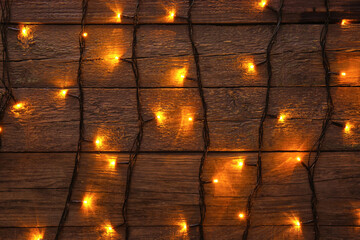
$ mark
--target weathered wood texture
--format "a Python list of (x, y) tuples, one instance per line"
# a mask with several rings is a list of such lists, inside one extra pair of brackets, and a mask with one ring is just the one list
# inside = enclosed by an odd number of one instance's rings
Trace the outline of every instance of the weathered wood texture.
[[(258, 6), (260, 1), (238, 0), (228, 0), (224, 1), (212, 0), (202, 0), (195, 3), (193, 10), (193, 21), (196, 23), (253, 23), (276, 22), (273, 13), (269, 10), (265, 10)], [(30, 5), (27, 0), (16, 0), (13, 5), (13, 22), (70, 23), (79, 23), (81, 18), (81, 2), (73, 0), (59, 0), (55, 1), (41, 0), (33, 0)], [(136, 0), (99, 0), (93, 1), (89, 5), (88, 18), (88, 23), (115, 23), (119, 24), (116, 17), (118, 12), (128, 16), (133, 16), (136, 4)], [(169, 0), (150, 0), (142, 3), (139, 15), (141, 23), (169, 23), (169, 19), (165, 18), (168, 12), (175, 9), (178, 16), (185, 17), (188, 9), (188, 1), (184, 0), (177, 1)], [(285, 2), (284, 11), (284, 22), (322, 22), (325, 15), (325, 10), (323, 1), (319, 0), (308, 1), (296, 0), (289, 0)], [(333, 20), (340, 20), (343, 18), (359, 20), (360, 10), (360, 3), (356, 0), (332, 0), (330, 6)], [(280, 0), (272, 0), (268, 3), (276, 9), (279, 4)], [(123, 18), (122, 23), (130, 23), (131, 19)], [(185, 21), (177, 18), (175, 22), (183, 22)]]
[[(25, 109), (21, 110), (12, 109), (4, 118), (3, 151), (75, 151), (78, 131), (78, 106), (76, 100), (70, 97), (65, 99), (59, 96), (59, 90), (47, 89), (30, 89), (22, 88), (15, 91), (16, 96), (25, 103)], [(202, 147), (202, 126), (201, 105), (197, 89), (142, 89), (141, 94), (145, 119), (151, 119), (161, 113), (162, 119), (148, 122), (145, 127), (142, 151), (199, 151)], [(273, 88), (271, 93), (269, 114), (279, 115), (284, 113), (287, 117), (283, 123), (271, 118), (265, 123), (264, 150), (271, 151), (304, 151), (309, 150), (320, 132), (326, 104), (325, 88)], [(209, 106), (208, 113), (210, 132), (212, 143), (210, 149), (214, 151), (257, 151), (257, 132), (265, 96), (265, 88), (256, 88), (223, 88), (205, 89), (205, 97)], [(135, 89), (104, 89), (85, 89), (85, 118), (86, 130), (85, 137), (89, 140), (93, 140), (97, 137), (103, 137), (103, 146), (98, 150), (105, 151), (128, 151), (137, 131), (137, 115), (135, 93)], [(323, 147), (324, 150), (359, 150), (360, 126), (359, 117), (360, 90), (357, 86), (332, 88), (336, 110), (334, 119), (341, 123), (351, 123), (353, 127), (346, 133), (342, 127), (331, 126)], [(84, 143), (84, 151), (98, 151), (93, 143)], [(188, 122), (188, 117), (194, 117), (194, 122)], [(76, 88), (69, 92), (76, 95)]]
[[(250, 26), (194, 26), (195, 40), (200, 56), (200, 63), (205, 87), (265, 86), (267, 81), (266, 66), (258, 66), (254, 73), (248, 72), (247, 62), (259, 63), (264, 61), (266, 49), (273, 26), (262, 25)], [(31, 26), (34, 38), (32, 44), (26, 48), (17, 38), (17, 32), (10, 32), (9, 48), (11, 63), (11, 73), (14, 87), (70, 87), (76, 85), (76, 77), (78, 54), (78, 26), (60, 25), (37, 25)], [(178, 81), (176, 72), (182, 69), (187, 69), (189, 77), (195, 77), (195, 70), (190, 43), (188, 39), (186, 26), (166, 26), (151, 25), (140, 27), (138, 31), (139, 37), (138, 47), (139, 67), (142, 87), (197, 87), (193, 81)], [(272, 52), (273, 78), (272, 86), (324, 86), (323, 71), (319, 39), (322, 25), (284, 25), (280, 32)], [(130, 64), (115, 60), (115, 56), (126, 58), (131, 57), (132, 26), (87, 26), (88, 35), (84, 67), (84, 86), (89, 87), (135, 87)], [(359, 23), (344, 27), (338, 24), (330, 25), (327, 47), (332, 71), (337, 72), (343, 71), (347, 73), (346, 77), (333, 75), (331, 85), (360, 86), (360, 74), (359, 70), (360, 60)]]
[[(196, 181), (200, 154), (176, 154), (140, 154), (136, 167), (129, 206), (129, 219), (134, 239), (186, 239), (186, 234), (180, 235), (181, 223), (193, 224), (198, 221), (198, 193)], [(2, 210), (0, 216), (0, 232), (6, 237), (11, 234), (15, 234), (15, 239), (19, 239), (35, 227), (52, 227), (57, 225), (66, 195), (66, 189), (69, 183), (73, 164), (74, 154), (66, 153), (9, 154), (2, 153), (0, 159), (2, 180), (0, 184), (0, 206)], [(266, 233), (266, 237), (260, 239), (286, 239), (286, 235), (293, 239), (311, 239), (311, 229), (305, 226), (300, 232), (292, 227), (292, 218), (296, 217), (303, 221), (311, 219), (310, 198), (306, 172), (295, 159), (299, 156), (306, 160), (307, 153), (284, 153), (264, 153), (263, 164), (264, 184), (255, 201), (253, 216), (253, 238), (258, 239)], [(103, 231), (101, 227), (104, 223), (121, 224), (121, 207), (125, 181), (126, 165), (118, 164), (128, 159), (128, 154), (83, 154), (80, 173), (75, 189), (74, 200), (82, 200), (85, 195), (93, 196), (93, 208), (87, 212), (80, 204), (72, 203), (67, 226), (87, 228), (67, 228), (66, 232), (75, 239), (76, 234), (88, 234), (95, 236)], [(245, 223), (236, 216), (245, 209), (247, 196), (255, 184), (256, 168), (248, 165), (256, 162), (256, 153), (226, 154), (210, 154), (204, 170), (205, 179), (219, 178), (219, 183), (206, 185), (207, 216), (206, 221), (206, 235), (211, 239), (216, 239), (216, 233), (228, 237), (219, 239), (238, 239), (237, 235), (241, 233)], [(323, 154), (319, 162), (315, 179), (319, 200), (319, 218), (324, 240), (336, 236), (347, 239), (355, 239), (358, 235), (360, 203), (358, 197), (360, 193), (359, 177), (360, 159), (357, 153), (332, 152)], [(118, 165), (113, 169), (109, 164), (109, 159), (117, 159)], [(189, 238), (196, 239), (197, 234), (195, 230), (188, 230)], [(241, 170), (236, 166), (239, 159), (245, 160), (245, 165)], [(46, 234), (53, 235), (53, 229), (46, 229)], [(15, 226), (21, 228), (17, 230), (11, 229)], [(123, 230), (118, 229), (120, 236)]]

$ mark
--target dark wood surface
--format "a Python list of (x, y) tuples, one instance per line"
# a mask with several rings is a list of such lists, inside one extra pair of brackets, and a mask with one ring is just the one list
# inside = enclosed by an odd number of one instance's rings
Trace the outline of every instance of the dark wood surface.
[[(15, 94), (25, 105), (25, 109), (18, 111), (10, 108), (1, 124), (3, 129), (0, 153), (0, 239), (11, 240), (31, 239), (37, 231), (44, 232), (43, 240), (53, 239), (63, 208), (73, 168), (77, 141), (79, 113), (77, 101), (73, 98), (59, 96), (59, 91), (64, 88), (71, 94), (77, 95), (76, 76), (79, 56), (78, 37), (81, 14), (81, 1), (29, 1), (19, 0), (12, 4), (12, 22), (15, 29), (20, 24), (30, 24), (32, 39), (26, 43), (19, 41), (17, 31), (9, 30), (10, 73)], [(168, 1), (150, 0), (141, 5), (137, 47), (141, 86), (141, 99), (146, 121), (162, 113), (162, 121), (154, 120), (145, 125), (142, 151), (136, 164), (129, 202), (129, 219), (131, 239), (198, 239), (197, 227), (182, 231), (182, 224), (193, 225), (199, 222), (198, 191), (198, 175), (202, 146), (202, 111), (196, 83), (190, 80), (181, 81), (175, 76), (183, 68), (188, 77), (195, 77), (195, 68), (185, 20), (178, 18), (171, 23), (164, 17), (170, 9), (175, 8), (177, 16), (186, 16), (189, 1)], [(265, 60), (267, 46), (276, 20), (271, 11), (258, 8), (257, 2), (233, 0), (198, 0), (193, 7), (194, 39), (200, 54), (200, 65), (207, 104), (211, 143), (209, 156), (205, 164), (204, 178), (210, 180), (217, 178), (219, 183), (205, 185), (207, 211), (205, 223), (205, 239), (241, 239), (245, 224), (237, 215), (245, 210), (247, 197), (253, 188), (256, 180), (256, 169), (258, 130), (266, 93), (267, 73), (265, 65), (257, 66), (255, 72), (248, 72), (248, 62), (259, 63)], [(284, 21), (272, 51), (273, 80), (270, 95), (269, 113), (276, 116), (287, 114), (283, 124), (275, 118), (266, 120), (264, 130), (263, 184), (255, 200), (249, 239), (313, 239), (312, 224), (303, 224), (300, 230), (293, 227), (293, 217), (303, 222), (311, 220), (310, 192), (306, 171), (295, 158), (300, 157), (306, 162), (309, 151), (319, 135), (326, 108), (326, 95), (320, 45), (319, 41), (325, 10), (322, 0), (311, 1), (285, 0)], [(134, 12), (136, 0), (89, 1), (88, 32), (84, 66), (85, 122), (85, 135), (87, 140), (93, 141), (102, 136), (104, 145), (99, 149), (91, 142), (85, 144), (68, 220), (61, 239), (124, 239), (123, 227), (110, 236), (103, 231), (106, 224), (118, 225), (122, 222), (121, 210), (126, 179), (128, 153), (138, 129), (134, 78), (130, 64), (114, 60), (115, 55), (126, 59), (131, 56), (132, 29), (131, 19), (124, 17), (120, 23), (115, 18), (118, 11), (130, 17)], [(330, 0), (331, 20), (328, 37), (327, 50), (332, 72), (346, 72), (346, 77), (332, 74), (331, 85), (335, 108), (334, 122), (353, 125), (349, 133), (334, 124), (329, 127), (315, 175), (320, 228), (322, 239), (359, 239), (360, 231), (360, 70), (360, 28), (359, 24), (360, 4), (355, 0)], [(79, 202), (87, 195), (94, 196), (93, 210), (86, 211)], [(241, 170), (235, 166), (238, 159), (244, 159), (246, 164)], [(338, 24), (343, 19), (350, 19), (352, 24), (344, 26)], [(108, 159), (117, 159), (116, 167), (111, 167)], [(280, 1), (271, 1), (270, 5), (276, 8)], [(194, 122), (188, 122), (187, 117), (194, 117)]]

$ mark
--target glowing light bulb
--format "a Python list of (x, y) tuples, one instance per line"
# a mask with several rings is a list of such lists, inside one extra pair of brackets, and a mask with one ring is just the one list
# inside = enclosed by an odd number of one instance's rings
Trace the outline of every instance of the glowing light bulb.
[(245, 165), (244, 164), (243, 160), (239, 160), (241, 161), (238, 161), (238, 167), (241, 168)]
[(161, 117), (160, 115), (159, 115), (157, 115), (157, 119), (159, 119), (160, 121)]
[(218, 183), (219, 180), (218, 179), (214, 179), (213, 182), (214, 183)]
[(13, 108), (17, 110), (21, 109), (21, 107), (22, 109), (24, 105), (22, 104), (24, 103), (18, 103), (14, 105)]
[(297, 157), (296, 160), (300, 162), (301, 162), (301, 158), (299, 157)]
[(296, 227), (300, 227), (301, 225), (300, 221), (299, 220), (295, 220), (294, 223), (294, 224)]
[(114, 167), (116, 164), (116, 160), (112, 160), (110, 163), (110, 165)]
[(181, 231), (183, 231), (183, 232), (187, 230), (187, 225), (188, 224), (184, 223), (183, 222)]
[(343, 25), (343, 26), (348, 24), (349, 23), (348, 20), (344, 19), (341, 21), (341, 25)]
[(24, 26), (23, 28), (22, 26), (21, 32), (23, 37), (27, 37), (28, 35), (28, 30), (26, 26)]
[(91, 208), (92, 202), (92, 197), (90, 196), (85, 196), (82, 202), (83, 207), (86, 208)]
[(345, 72), (341, 72), (341, 76), (346, 76), (346, 73)]
[(185, 79), (185, 75), (181, 74), (180, 77), (183, 81)]
[(240, 219), (243, 219), (245, 217), (243, 213), (241, 213), (238, 215)]
[(188, 121), (193, 121), (193, 119), (194, 118), (190, 117), (189, 116)]
[(88, 33), (84, 32), (82, 35), (83, 37), (87, 37), (88, 35)]
[(118, 13), (117, 16), (117, 17), (120, 21), (121, 17), (121, 13)]
[(1, 126), (0, 128), (0, 134), (1, 134), (3, 129), (2, 128)]
[(95, 143), (97, 147), (101, 147), (102, 145), (102, 139), (98, 137), (95, 141)]
[(267, 2), (268, 1), (262, 0), (264, 1), (259, 2), (259, 6), (263, 8), (266, 6)]
[(286, 116), (282, 114), (281, 116), (280, 114), (278, 121), (280, 122), (284, 122), (286, 117)]
[(172, 20), (175, 16), (175, 12), (173, 11), (172, 10), (169, 14), (169, 18), (172, 18)]
[(60, 93), (61, 96), (66, 97), (66, 96), (68, 92), (68, 90), (64, 89), (65, 90), (61, 90)]
[(346, 123), (344, 130), (346, 133), (350, 132), (352, 125), (348, 123)]
[(255, 65), (253, 63), (249, 63), (248, 66), (248, 70), (249, 72), (253, 72), (255, 69)]
[(119, 60), (119, 57), (117, 56), (115, 56), (115, 60)]
[(106, 225), (105, 228), (107, 234), (110, 234), (114, 232), (114, 230), (112, 226), (110, 225)]

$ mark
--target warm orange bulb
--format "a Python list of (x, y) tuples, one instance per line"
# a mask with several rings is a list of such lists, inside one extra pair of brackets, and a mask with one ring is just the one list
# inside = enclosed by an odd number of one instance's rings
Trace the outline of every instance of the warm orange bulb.
[(102, 139), (98, 137), (95, 141), (95, 143), (97, 147), (101, 147), (102, 145)]
[(185, 75), (182, 74), (180, 77), (182, 80), (185, 78)]
[(346, 123), (344, 130), (346, 133), (350, 132), (352, 125), (348, 123)]
[(116, 165), (116, 161), (114, 160), (113, 159), (110, 163), (111, 166), (115, 166)]
[(285, 118), (285, 115), (280, 115), (279, 118), (279, 122), (284, 122)]
[(301, 158), (299, 157), (298, 156), (296, 160), (300, 162), (301, 162)]
[(24, 37), (27, 37), (28, 36), (28, 32), (27, 27), (23, 26), (25, 27), (22, 27), (21, 32)]
[(92, 204), (92, 197), (90, 196), (85, 196), (82, 202), (83, 207), (88, 208), (90, 208)]
[(345, 72), (341, 72), (341, 76), (346, 76), (346, 73)]
[(193, 121), (193, 118), (191, 117), (188, 118), (189, 121)]
[(186, 231), (187, 229), (187, 225), (188, 224), (184, 223), (182, 225), (182, 231)]
[(259, 6), (263, 8), (266, 6), (267, 2), (268, 1), (262, 0), (264, 1), (259, 2)]
[(83, 37), (87, 37), (88, 35), (88, 33), (84, 32), (82, 35)]
[(348, 24), (348, 20), (344, 19), (341, 21), (341, 25), (347, 25)]
[(243, 167), (244, 163), (241, 159), (238, 163), (238, 165), (241, 169)]
[(244, 214), (242, 213), (241, 213), (238, 215), (240, 219), (243, 219), (244, 218)]
[(68, 90), (64, 89), (65, 90), (61, 90), (60, 94), (64, 97), (66, 97)]
[(171, 18), (174, 18), (175, 16), (175, 12), (173, 11), (172, 10), (169, 14), (170, 19)]
[(253, 71), (255, 70), (255, 65), (253, 63), (249, 63), (248, 66), (248, 71), (252, 72)]
[(114, 232), (114, 230), (112, 226), (110, 225), (106, 225), (105, 228), (107, 234), (110, 234)]
[(294, 223), (294, 224), (296, 227), (300, 227), (301, 225), (300, 221), (299, 220), (295, 220)]
[(17, 110), (21, 109), (22, 107), (23, 109), (23, 103), (18, 103), (14, 105), (13, 108)]
[(2, 128), (1, 126), (0, 128), (0, 134), (1, 134), (3, 129)]
[(161, 117), (160, 115), (159, 115), (157, 115), (157, 119), (159, 119), (160, 121)]
[(117, 56), (115, 56), (115, 60), (119, 60), (119, 57)]
[(218, 183), (219, 180), (218, 179), (214, 179), (213, 182), (214, 183)]
[(121, 17), (121, 13), (118, 13), (117, 16), (118, 19), (122, 18)]

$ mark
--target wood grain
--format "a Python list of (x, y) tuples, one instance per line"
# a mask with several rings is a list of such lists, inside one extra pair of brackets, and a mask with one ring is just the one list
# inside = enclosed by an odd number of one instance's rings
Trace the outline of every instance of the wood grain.
[[(249, 72), (247, 64), (251, 61), (255, 64), (264, 61), (266, 47), (270, 37), (272, 26), (261, 25), (251, 26), (195, 26), (195, 41), (198, 46), (200, 57), (200, 65), (203, 74), (204, 86), (209, 87), (265, 86), (267, 77), (265, 65), (258, 66), (254, 72)], [(14, 87), (69, 87), (76, 86), (76, 76), (78, 56), (78, 26), (50, 25), (33, 25), (32, 27), (34, 39), (32, 44), (28, 48), (18, 41), (16, 32), (10, 32), (9, 48), (11, 63), (11, 76)], [(195, 77), (195, 71), (186, 26), (149, 26), (140, 26), (138, 49), (141, 87), (195, 87), (194, 82), (186, 80), (182, 82), (176, 73), (183, 68), (187, 77)], [(319, 40), (321, 25), (284, 25), (281, 30), (274, 46), (273, 54), (271, 59), (274, 71), (273, 86), (324, 86), (323, 71)], [(89, 34), (86, 51), (84, 66), (84, 85), (88, 87), (135, 87), (133, 75), (130, 64), (115, 60), (115, 56), (129, 58), (131, 50), (131, 26), (88, 26), (87, 30)], [(360, 45), (357, 37), (359, 30), (359, 25), (355, 24), (348, 27), (342, 27), (338, 25), (331, 25), (329, 31), (329, 39), (327, 45), (329, 53), (329, 58), (333, 72), (347, 72), (346, 77), (333, 75), (331, 85), (337, 86), (341, 85), (360, 86), (360, 73), (357, 67), (360, 63)]]
[[(269, 10), (260, 8), (257, 1), (233, 0), (222, 1), (212, 0), (206, 1), (195, 1), (192, 13), (194, 23), (262, 23), (275, 22), (274, 14)], [(73, 0), (68, 1), (62, 0), (56, 1), (36, 0), (29, 4), (24, 0), (19, 0), (13, 3), (12, 10), (13, 14), (12, 18), (12, 22), (50, 23), (75, 23), (79, 24), (81, 17), (81, 2)], [(89, 3), (88, 17), (87, 19), (89, 23), (106, 23), (119, 24), (116, 17), (118, 12), (131, 17), (135, 12), (136, 0), (97, 0)], [(140, 23), (171, 23), (166, 17), (169, 11), (175, 9), (177, 16), (185, 17), (188, 9), (188, 1), (183, 0), (179, 1), (167, 0), (152, 0), (145, 1), (140, 5)], [(284, 7), (284, 22), (323, 22), (325, 9), (324, 4), (321, 0), (308, 1), (288, 0)], [(344, 18), (357, 20), (359, 19), (360, 7), (356, 0), (333, 0), (330, 5), (332, 19), (338, 21)], [(279, 2), (278, 0), (269, 1), (269, 5), (278, 9)], [(123, 18), (121, 23), (131, 23), (131, 19)], [(184, 19), (176, 19), (176, 23), (184, 23)]]
[[(74, 151), (76, 147), (79, 114), (76, 99), (69, 97), (65, 99), (59, 95), (59, 90), (49, 89), (30, 89), (22, 88), (15, 91), (16, 95), (26, 106), (21, 110), (10, 109), (5, 117), (3, 125), (3, 151), (8, 152), (24, 151), (43, 152)], [(141, 94), (145, 120), (151, 120), (159, 114), (163, 117), (160, 121), (155, 119), (147, 123), (144, 130), (144, 143), (142, 151), (201, 151), (202, 141), (201, 129), (202, 124), (200, 100), (196, 89), (183, 89), (142, 89)], [(287, 117), (283, 123), (270, 117), (265, 124), (264, 143), (264, 151), (288, 151), (309, 150), (319, 134), (326, 105), (325, 88), (276, 88), (271, 91), (269, 114), (279, 116), (283, 114)], [(212, 151), (257, 151), (257, 134), (266, 88), (217, 88), (205, 90), (205, 97), (208, 104), (208, 113)], [(96, 149), (94, 143), (84, 143), (85, 151), (128, 151), (137, 131), (135, 89), (85, 89), (85, 138), (93, 142), (98, 137), (103, 138), (103, 147)], [(356, 87), (341, 87), (332, 89), (336, 112), (333, 119), (342, 124), (350, 123), (352, 127), (348, 133), (342, 128), (332, 125), (324, 144), (324, 150), (358, 150), (360, 135), (358, 118), (360, 89)], [(69, 93), (77, 95), (77, 89), (71, 89)], [(189, 122), (188, 117), (193, 117), (193, 121)]]
[[(198, 221), (198, 212), (197, 169), (201, 154), (152, 154), (140, 154), (136, 167), (129, 205), (129, 219), (134, 239), (155, 236), (172, 236), (178, 239), (182, 237), (173, 235), (179, 230), (181, 223), (194, 224)], [(13, 233), (19, 235), (28, 233), (29, 229), (24, 228), (56, 226), (61, 213), (66, 194), (66, 187), (69, 182), (75, 153), (58, 153), (54, 154), (38, 153), (2, 153), (0, 158), (2, 182), (0, 184), (1, 207), (0, 221), (1, 231), (6, 235), (13, 231), (10, 227), (19, 226), (21, 230)], [(286, 236), (304, 237), (297, 231), (292, 227), (292, 218), (296, 217), (305, 222), (311, 217), (310, 202), (310, 192), (305, 171), (295, 159), (299, 156), (306, 161), (306, 153), (294, 152), (282, 153), (265, 153), (263, 160), (264, 183), (255, 201), (252, 223), (254, 227), (252, 232), (254, 239), (268, 232), (284, 240)], [(118, 163), (128, 160), (128, 154), (89, 154), (84, 152), (73, 199), (81, 201), (86, 194), (93, 197), (93, 208), (87, 212), (79, 203), (72, 203), (67, 226), (78, 227), (95, 227), (87, 234), (99, 234), (102, 225), (108, 222), (114, 225), (121, 223), (121, 206), (124, 189), (126, 166)], [(359, 220), (358, 212), (360, 208), (359, 196), (360, 162), (358, 153), (331, 152), (322, 154), (320, 158), (315, 181), (319, 199), (319, 218), (323, 237), (332, 237), (335, 229), (347, 229), (345, 234), (340, 230), (339, 236), (356, 236)], [(208, 236), (216, 229), (221, 229), (232, 239), (244, 226), (244, 222), (237, 217), (238, 213), (243, 211), (246, 204), (246, 197), (255, 182), (256, 168), (249, 165), (256, 162), (256, 153), (210, 153), (204, 172), (206, 179), (218, 178), (220, 183), (206, 185), (207, 218), (206, 223)], [(242, 169), (236, 168), (236, 162), (241, 159), (245, 161), (245, 165)], [(118, 164), (115, 169), (109, 166), (109, 159), (116, 159)], [(310, 235), (311, 231), (304, 225), (303, 230), (305, 235)], [(153, 229), (145, 235), (141, 229), (146, 228)], [(74, 229), (65, 234), (76, 234)], [(354, 226), (353, 230), (347, 230), (348, 226)], [(192, 229), (189, 234), (197, 234)], [(120, 235), (122, 230), (118, 229)]]

